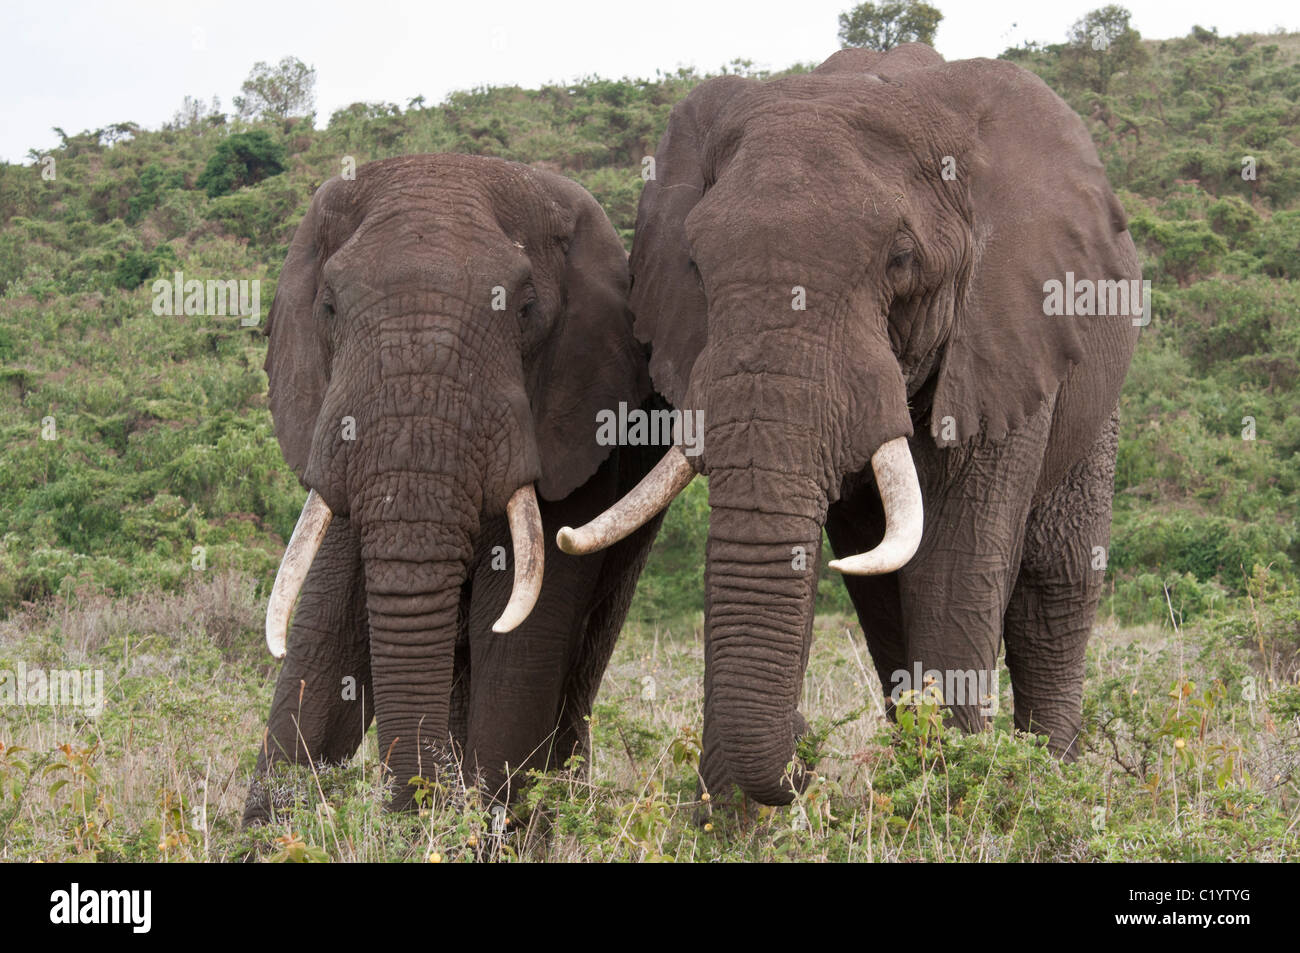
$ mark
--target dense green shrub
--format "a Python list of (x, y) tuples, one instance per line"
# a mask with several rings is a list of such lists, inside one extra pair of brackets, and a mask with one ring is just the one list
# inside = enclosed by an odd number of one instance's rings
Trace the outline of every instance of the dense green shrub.
[(285, 170), (285, 150), (262, 129), (249, 132), (233, 134), (220, 143), (196, 182), (197, 187), (204, 189), (210, 198), (226, 195), (235, 190), (281, 173)]

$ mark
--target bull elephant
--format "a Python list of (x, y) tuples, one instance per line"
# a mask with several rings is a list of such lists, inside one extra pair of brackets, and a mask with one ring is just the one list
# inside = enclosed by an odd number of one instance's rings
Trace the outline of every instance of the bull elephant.
[(396, 783), (393, 807), (410, 805), (413, 776), (433, 777), (451, 765), (505, 798), (526, 768), (559, 764), (584, 745), (589, 710), (656, 528), (650, 525), (595, 563), (562, 554), (548, 540), (562, 524), (590, 518), (617, 500), (651, 468), (663, 449), (601, 446), (593, 420), (600, 409), (640, 404), (650, 393), (644, 348), (631, 335), (626, 252), (601, 208), (581, 186), (559, 176), (497, 159), (426, 154), (375, 162), (321, 185), (292, 242), (269, 316), (266, 366), (274, 427), (286, 461), (310, 492), (281, 564), (268, 606), (267, 639), (273, 654), (284, 659), (245, 812), (245, 823), (264, 821), (272, 807), (268, 774), (278, 762), (340, 762), (352, 757), (372, 717), (377, 720), (378, 748)]
[(732, 783), (760, 803), (786, 803), (805, 780), (793, 753), (805, 724), (797, 709), (808, 654), (822, 529), (827, 532), (886, 693), (929, 671), (974, 692), (946, 699), (958, 724), (972, 731), (986, 725), (1001, 643), (1011, 675), (1017, 727), (1047, 734), (1052, 750), (1068, 758), (1077, 752), (1085, 647), (1099, 599), (1111, 516), (1119, 395), (1142, 319), (1139, 261), (1125, 219), (1082, 122), (1036, 76), (1010, 63), (983, 59), (948, 63), (927, 46), (908, 44), (885, 53), (842, 50), (809, 74), (761, 82), (729, 75), (702, 83), (673, 110), (639, 207), (631, 264), (635, 335), (651, 346), (652, 383), (673, 405), (705, 415), (702, 454), (668, 453), (642, 488), (593, 522), (560, 534), (566, 552), (595, 552), (643, 524), (699, 472), (708, 476), (710, 515), (706, 562), (706, 661), (702, 781), (720, 794)]

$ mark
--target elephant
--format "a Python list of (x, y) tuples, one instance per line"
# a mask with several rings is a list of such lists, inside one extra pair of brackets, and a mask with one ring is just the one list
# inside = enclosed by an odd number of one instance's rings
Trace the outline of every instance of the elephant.
[(1064, 759), (1078, 756), (1085, 650), (1099, 599), (1111, 517), (1120, 391), (1139, 332), (1140, 267), (1123, 208), (1110, 189), (1091, 139), (1077, 115), (1035, 75), (1009, 62), (981, 59), (947, 62), (926, 45), (903, 44), (885, 53), (842, 49), (809, 73), (761, 81), (732, 75), (704, 81), (673, 109), (640, 200), (630, 264), (635, 335), (649, 346), (652, 385), (671, 405), (704, 415), (702, 454), (665, 454), (645, 486), (587, 525), (563, 528), (558, 541), (567, 552), (595, 553), (650, 520), (697, 474), (707, 475), (710, 514), (705, 561), (705, 691), (700, 780), (716, 797), (733, 789), (762, 804), (787, 804), (809, 777), (794, 753), (807, 724), (797, 710), (809, 651), (823, 528), (857, 614), (891, 714), (902, 692), (941, 678), (951, 722), (972, 732), (990, 724), (1001, 645), (1012, 682), (1015, 727), (1036, 732)]
[(631, 334), (626, 251), (602, 209), (586, 190), (563, 176), (494, 158), (444, 154), (409, 156), (368, 163), (319, 187), (291, 242), (266, 326), (270, 412), (284, 459), (310, 492), (281, 563), (267, 607), (267, 640), (273, 655), (284, 658), (245, 811), (245, 825), (265, 821), (272, 811), (273, 768), (281, 762), (342, 763), (352, 757), (374, 718), (380, 753), (396, 784), (390, 807), (410, 808), (415, 779), (458, 769), (492, 798), (508, 801), (526, 769), (559, 766), (585, 748), (590, 707), (657, 527), (649, 523), (598, 562), (562, 554), (548, 538), (564, 523), (591, 518), (618, 500), (652, 468), (664, 448), (601, 445), (591, 421), (602, 408), (642, 405), (651, 394), (645, 350)]

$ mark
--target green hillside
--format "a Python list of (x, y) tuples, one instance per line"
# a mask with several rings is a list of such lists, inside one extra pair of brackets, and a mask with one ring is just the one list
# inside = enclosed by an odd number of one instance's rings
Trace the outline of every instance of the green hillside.
[[(198, 108), (158, 132), (126, 124), (69, 136), (39, 164), (0, 166), (0, 439), (0, 609), (66, 591), (179, 585), (196, 565), (244, 568), (269, 583), (279, 549), (298, 511), (301, 493), (280, 459), (266, 410), (262, 336), (232, 319), (153, 315), (150, 281), (173, 275), (260, 278), (265, 310), (291, 234), (319, 183), (354, 162), (420, 151), (460, 151), (537, 163), (573, 176), (594, 193), (629, 243), (644, 156), (652, 153), (672, 105), (703, 77), (684, 71), (650, 81), (591, 79), (568, 87), (480, 89), (452, 95), (441, 105), (355, 104), (332, 115), (321, 131), (302, 119), (248, 124)], [(1154, 322), (1145, 334), (1127, 385), (1107, 610), (1128, 622), (1166, 619), (1165, 585), (1182, 618), (1193, 619), (1244, 593), (1255, 565), (1267, 567), (1274, 585), (1296, 582), (1300, 414), (1295, 395), (1300, 347), (1300, 36), (1217, 38), (1203, 30), (1199, 37), (1146, 44), (1147, 62), (1112, 78), (1105, 96), (1074, 75), (1061, 47), (1007, 52), (1059, 90), (1086, 120), (1125, 206), (1157, 292)], [(649, 576), (641, 609), (660, 613), (697, 607), (703, 487), (678, 505)], [(279, 173), (217, 195), (203, 173), (219, 149), (251, 134), (263, 140)], [(823, 584), (825, 607), (847, 607), (838, 583)], [(1255, 179), (1242, 180), (1243, 156), (1254, 157)]]

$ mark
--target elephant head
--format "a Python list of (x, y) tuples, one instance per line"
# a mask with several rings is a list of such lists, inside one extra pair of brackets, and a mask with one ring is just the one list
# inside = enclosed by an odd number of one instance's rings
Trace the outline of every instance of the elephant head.
[(446, 741), (461, 592), (483, 520), (507, 514), (515, 551), (515, 588), (494, 629), (505, 632), (521, 622), (537, 598), (543, 567), (538, 499), (562, 499), (594, 474), (611, 450), (596, 443), (593, 423), (598, 409), (642, 401), (649, 392), (642, 347), (634, 341), (626, 308), (627, 256), (601, 208), (582, 187), (562, 177), (498, 159), (428, 154), (374, 162), (320, 186), (292, 242), (270, 313), (266, 365), (275, 430), (287, 462), (311, 493), (282, 562), (268, 610), (267, 637), (273, 654), (284, 656), (287, 616), (333, 514), (347, 517), (360, 543), (379, 746), (400, 783), (419, 773), (422, 750)]
[(875, 484), (887, 522), (879, 547), (831, 564), (844, 573), (885, 574), (906, 565), (922, 540), (922, 496), (908, 441), (943, 448), (1003, 440), (1050, 399), (1087, 344), (1076, 322), (1044, 318), (1043, 283), (1083, 261), (1108, 274), (1130, 267), (1113, 235), (1125, 222), (1078, 118), (1039, 79), (1011, 64), (982, 60), (946, 63), (928, 47), (908, 44), (885, 55), (859, 50), (840, 52), (810, 74), (763, 82), (730, 76), (704, 82), (674, 109), (638, 209), (631, 300), (637, 337), (650, 344), (653, 383), (675, 406), (705, 414), (702, 455), (669, 454), (642, 488), (590, 525), (561, 534), (560, 546), (580, 553), (600, 547), (666, 504), (698, 470), (709, 477), (705, 745), (747, 795), (770, 804), (790, 800), (787, 772), (802, 723), (796, 709), (811, 637), (816, 561), (828, 509), (848, 487)]

